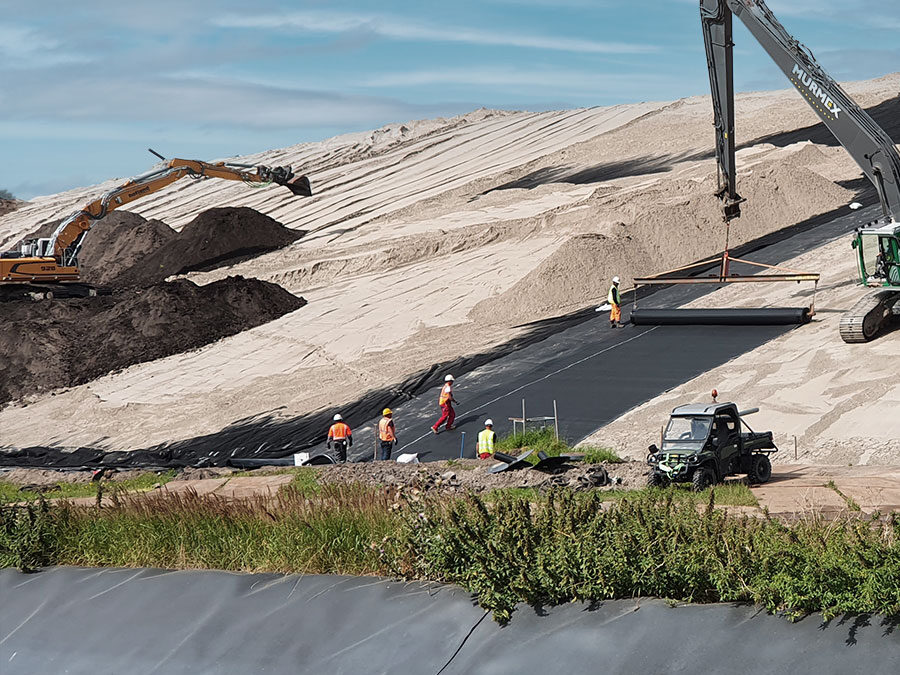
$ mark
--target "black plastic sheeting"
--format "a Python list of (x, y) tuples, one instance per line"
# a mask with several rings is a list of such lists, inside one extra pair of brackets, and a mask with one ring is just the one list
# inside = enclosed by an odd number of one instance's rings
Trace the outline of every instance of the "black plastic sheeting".
[(518, 607), (509, 625), (501, 628), (460, 588), (368, 578), (119, 569), (56, 568), (27, 576), (12, 570), (0, 570), (0, 671), (5, 675), (66, 672), (71, 674), (128, 673), (133, 675), (199, 673), (337, 674), (378, 673), (515, 673), (542, 675), (553, 672), (771, 674), (839, 673), (896, 674), (900, 642), (897, 622), (874, 616), (843, 617), (824, 623), (816, 616), (794, 623), (743, 605), (690, 605), (673, 607), (662, 601), (643, 599), (570, 604), (551, 608)]
[[(609, 331), (605, 316), (590, 309), (525, 326), (524, 333), (492, 350), (433, 365), (396, 386), (369, 391), (350, 404), (298, 417), (284, 417), (278, 409), (237, 421), (216, 433), (125, 452), (100, 445), (78, 448), (43, 446), (20, 448), (0, 447), (0, 466), (28, 466), (74, 468), (103, 466), (146, 467), (224, 466), (233, 458), (276, 459), (304, 450), (322, 451), (333, 414), (340, 412), (358, 438), (350, 459), (363, 460), (374, 457), (373, 426), (383, 406), (403, 410), (396, 416), (402, 451), (421, 452), (424, 460), (459, 456), (461, 435), (455, 432), (430, 439), (419, 438), (437, 418), (437, 391), (448, 371), (458, 378), (462, 415), (459, 424), (467, 434), (463, 452), (470, 456), (474, 446), (473, 432), (481, 430), (482, 412), (502, 418), (521, 415), (521, 387), (527, 383), (528, 417), (552, 414), (552, 401), (557, 398), (566, 439), (575, 441), (642, 402), (783, 333), (787, 327), (687, 326), (627, 327), (619, 331)], [(778, 264), (845, 234), (880, 214), (875, 203), (852, 213), (843, 209), (811, 219), (733, 250), (734, 256), (751, 257), (759, 263)], [(685, 285), (655, 290), (649, 298), (642, 294), (640, 307), (676, 307), (695, 300), (714, 288), (704, 285)], [(566, 377), (549, 376), (539, 382), (530, 374), (575, 371)], [(655, 332), (634, 342), (628, 339), (650, 329)], [(627, 310), (631, 294), (623, 294)], [(484, 405), (499, 396), (498, 405)], [(623, 343), (606, 352), (615, 341)]]
[(630, 315), (630, 322), (636, 325), (735, 325), (754, 326), (777, 325), (796, 325), (810, 322), (810, 310), (807, 306), (799, 308), (691, 308), (655, 309), (635, 308)]

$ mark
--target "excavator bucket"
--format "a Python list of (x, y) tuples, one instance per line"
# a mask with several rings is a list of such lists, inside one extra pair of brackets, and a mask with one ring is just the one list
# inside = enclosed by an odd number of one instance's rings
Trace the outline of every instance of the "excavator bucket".
[(305, 176), (297, 176), (283, 184), (296, 196), (308, 197), (312, 196), (311, 185), (309, 179)]

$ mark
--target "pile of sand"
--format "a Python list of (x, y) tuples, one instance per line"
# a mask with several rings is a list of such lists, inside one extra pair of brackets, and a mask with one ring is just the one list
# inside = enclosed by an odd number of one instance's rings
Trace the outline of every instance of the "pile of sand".
[[(520, 323), (565, 313), (605, 299), (611, 277), (618, 274), (624, 288), (631, 287), (633, 277), (652, 275), (715, 255), (724, 248), (726, 231), (722, 220), (720, 204), (714, 195), (715, 179), (710, 176), (701, 181), (686, 179), (658, 182), (620, 194), (608, 195), (597, 192), (591, 199), (596, 232), (580, 234), (571, 238), (514, 286), (498, 296), (480, 302), (469, 314), (478, 323)], [(803, 150), (778, 162), (762, 162), (741, 176), (741, 194), (748, 199), (742, 206), (742, 217), (732, 225), (729, 240), (732, 248), (805, 219), (812, 215), (829, 211), (850, 201), (853, 194), (803, 165), (818, 158), (814, 150), (813, 155)]]
[(0, 403), (30, 394), (80, 384), (131, 365), (194, 349), (267, 322), (300, 308), (307, 303), (278, 286), (262, 281), (231, 277), (204, 287), (186, 280), (159, 284), (148, 288), (123, 290), (107, 296), (34, 303), (28, 301), (3, 303), (4, 320), (0, 325), (0, 352), (12, 356), (0, 362)]

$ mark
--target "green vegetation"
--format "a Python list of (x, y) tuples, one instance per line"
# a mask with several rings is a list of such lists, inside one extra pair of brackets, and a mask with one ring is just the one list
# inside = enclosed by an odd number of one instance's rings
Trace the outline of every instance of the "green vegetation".
[(584, 453), (584, 461), (588, 463), (621, 463), (625, 461), (610, 449), (601, 447), (585, 446), (574, 451)]
[(624, 461), (608, 448), (588, 447), (574, 450), (562, 439), (556, 439), (554, 428), (543, 428), (539, 430), (529, 430), (524, 433), (511, 434), (498, 439), (495, 449), (508, 454), (517, 454), (524, 449), (531, 449), (534, 453), (526, 460), (533, 464), (537, 463), (538, 459), (537, 455), (540, 450), (550, 456), (556, 456), (573, 452), (584, 453), (586, 462), (595, 463), (607, 462), (618, 463)]
[[(713, 507), (723, 488), (709, 491), (705, 506), (678, 489), (627, 492), (511, 491), (496, 493), (488, 501), (474, 496), (441, 500), (354, 485), (317, 485), (307, 472), (299, 472), (293, 489), (238, 502), (211, 495), (152, 493), (138, 497), (113, 493), (111, 507), (75, 507), (63, 502), (51, 506), (47, 501), (0, 508), (0, 566), (30, 570), (49, 565), (139, 566), (336, 574), (369, 574), (458, 584), (471, 592), (499, 621), (507, 621), (517, 603), (543, 604), (649, 596), (696, 602), (753, 602), (794, 617), (821, 610), (827, 618), (842, 613), (876, 613), (900, 617), (900, 519), (872, 520), (857, 517), (828, 522), (813, 517), (789, 526), (771, 518), (737, 518)], [(602, 503), (613, 495), (619, 500), (613, 505)]]
[(605, 501), (625, 499), (634, 500), (645, 498), (657, 500), (662, 499), (672, 499), (673, 502), (698, 505), (706, 504), (713, 495), (714, 503), (721, 506), (758, 506), (758, 501), (753, 493), (746, 484), (735, 482), (727, 482), (710, 487), (698, 493), (691, 490), (690, 484), (675, 484), (662, 488), (648, 488), (629, 490), (613, 490), (602, 493), (599, 497)]
[(831, 489), (841, 497), (845, 502), (850, 510), (858, 512), (862, 511), (861, 507), (856, 502), (853, 498), (843, 493), (837, 486), (833, 480), (829, 480), (826, 486)]
[[(574, 499), (597, 499), (603, 502), (618, 501), (625, 499), (633, 501), (644, 499), (657, 501), (671, 498), (672, 502), (699, 505), (707, 504), (712, 498), (718, 506), (758, 506), (758, 501), (748, 486), (742, 483), (726, 483), (717, 485), (698, 493), (691, 490), (689, 485), (671, 485), (665, 488), (623, 489), (615, 489), (595, 492), (591, 491), (574, 492)], [(494, 502), (507, 497), (516, 497), (526, 499), (531, 502), (539, 500), (542, 493), (540, 489), (532, 487), (514, 487), (494, 489), (484, 497), (486, 502)]]
[(41, 565), (58, 564), (94, 566), (143, 566), (182, 569), (203, 568), (253, 572), (258, 571), (363, 574), (378, 572), (380, 551), (371, 545), (398, 528), (399, 518), (389, 494), (356, 486), (323, 486), (314, 497), (305, 497), (299, 489), (283, 490), (276, 496), (236, 501), (190, 493), (149, 494), (139, 498), (126, 495), (114, 497), (112, 506), (100, 508), (76, 508), (64, 502), (50, 507), (45, 501), (23, 507), (4, 507), (0, 519), (0, 566), (28, 569)]
[(12, 200), (16, 198), (15, 197), (9, 190), (5, 189), (0, 189), (0, 199)]
[(406, 529), (393, 540), (399, 555), (392, 562), (394, 575), (458, 584), (474, 593), (482, 606), (491, 610), (499, 621), (507, 620), (517, 603), (542, 604), (648, 596), (699, 602), (753, 602), (794, 617), (821, 610), (827, 619), (841, 613), (877, 612), (890, 616), (900, 615), (900, 522), (894, 518), (877, 526), (863, 518), (829, 522), (813, 519), (789, 526), (772, 519), (734, 518), (712, 507), (712, 493), (706, 508), (673, 500), (671, 492), (660, 499), (651, 493), (634, 499), (625, 497), (614, 508), (602, 509), (603, 492), (589, 492), (583, 497), (567, 491), (552, 491), (538, 503), (512, 496), (495, 501), (489, 508), (474, 496), (445, 505), (430, 504), (421, 514), (407, 518)]
[[(96, 497), (100, 482), (67, 483), (61, 482), (40, 491), (32, 489), (24, 489), (19, 485), (6, 481), (0, 481), (0, 504), (6, 504), (35, 501), (42, 496), (46, 499), (64, 498), (69, 499), (84, 497)], [(151, 489), (157, 484), (165, 484), (174, 478), (175, 472), (171, 470), (160, 474), (148, 473), (120, 481), (102, 481), (102, 490), (108, 495), (111, 491), (143, 491)]]

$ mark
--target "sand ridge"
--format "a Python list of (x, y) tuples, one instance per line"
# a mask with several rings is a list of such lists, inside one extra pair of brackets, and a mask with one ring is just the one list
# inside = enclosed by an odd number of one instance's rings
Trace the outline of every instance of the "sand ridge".
[[(299, 415), (356, 399), (366, 391), (395, 383), (431, 364), (483, 350), (516, 336), (523, 321), (562, 314), (605, 297), (608, 277), (652, 273), (716, 252), (723, 241), (717, 203), (711, 195), (715, 174), (708, 98), (700, 97), (674, 102), (539, 113), (479, 111), (458, 118), (391, 126), (379, 131), (262, 153), (247, 159), (271, 164), (290, 163), (311, 176), (314, 197), (296, 200), (276, 186), (254, 190), (222, 181), (184, 181), (133, 205), (135, 212), (180, 228), (206, 208), (226, 204), (250, 206), (307, 235), (283, 249), (212, 272), (191, 272), (186, 277), (203, 285), (233, 273), (275, 282), (310, 301), (302, 310), (191, 352), (128, 368), (85, 385), (0, 411), (5, 445), (22, 446), (52, 442), (66, 446), (96, 443), (111, 449), (126, 449), (213, 432), (240, 418), (258, 414)], [(750, 93), (737, 97), (740, 140), (763, 139), (739, 150), (741, 192), (749, 198), (733, 241), (737, 244), (846, 204), (854, 193), (832, 181), (854, 181), (860, 171), (839, 147), (764, 140), (814, 123), (815, 117), (795, 91)], [(42, 198), (0, 219), (0, 240), (11, 238), (65, 212), (103, 186)], [(862, 105), (876, 105), (898, 94), (900, 74), (846, 86)], [(34, 420), (53, 419), (51, 439)]]

